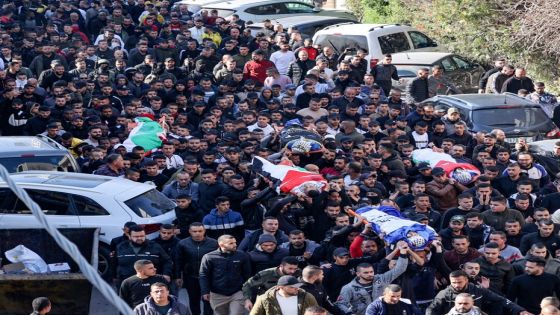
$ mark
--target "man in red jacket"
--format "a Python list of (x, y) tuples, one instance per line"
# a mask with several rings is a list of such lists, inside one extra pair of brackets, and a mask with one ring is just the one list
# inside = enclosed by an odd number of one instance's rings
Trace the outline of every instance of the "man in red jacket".
[(269, 68), (275, 68), (275, 64), (270, 61), (264, 59), (264, 53), (261, 49), (256, 49), (252, 54), (252, 60), (246, 63), (244, 67), (244, 79), (252, 79), (261, 83), (263, 83), (267, 77), (266, 70)]

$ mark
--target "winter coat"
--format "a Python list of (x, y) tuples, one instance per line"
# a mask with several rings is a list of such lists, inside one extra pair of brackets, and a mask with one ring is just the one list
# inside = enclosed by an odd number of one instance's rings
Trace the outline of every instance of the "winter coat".
[(130, 241), (124, 241), (117, 245), (115, 257), (113, 259), (113, 270), (115, 273), (115, 277), (122, 280), (136, 274), (134, 268), (134, 264), (137, 260), (144, 259), (151, 261), (157, 269), (159, 274), (171, 276), (173, 266), (171, 258), (163, 248), (158, 244), (150, 240), (146, 240), (137, 253), (135, 251)]
[(491, 291), (477, 286), (469, 282), (466, 287), (461, 291), (457, 291), (450, 286), (449, 286), (438, 293), (426, 311), (425, 315), (440, 315), (450, 311), (454, 306), (456, 296), (461, 293), (467, 293), (473, 297), (475, 306), (483, 309), (489, 314), (502, 314), (502, 310), (505, 309), (509, 310), (513, 314), (517, 314), (522, 311), (524, 311), (524, 309), (506, 298)]
[(190, 277), (198, 278), (199, 276), (200, 266), (204, 255), (210, 252), (214, 251), (218, 248), (218, 244), (216, 240), (212, 238), (206, 237), (200, 242), (195, 241), (190, 237), (189, 237), (180, 241), (176, 248), (175, 261), (176, 277), (179, 278), (183, 273), (183, 279)]
[[(365, 315), (387, 315), (387, 306), (383, 301), (381, 297), (368, 306)], [(398, 307), (403, 311), (398, 314), (407, 315), (422, 315), (422, 312), (407, 299), (401, 299), (398, 303)]]
[(397, 263), (394, 268), (384, 273), (374, 275), (372, 293), (369, 295), (367, 288), (358, 283), (356, 278), (343, 287), (337, 300), (336, 304), (343, 312), (361, 315), (365, 314), (366, 309), (370, 303), (381, 296), (382, 296), (384, 288), (405, 272), (408, 264), (408, 259), (400, 257), (397, 261)]
[(243, 285), (251, 276), (251, 266), (249, 258), (247, 254), (241, 251), (237, 251), (230, 253), (225, 253), (220, 248), (203, 256), (200, 268), (200, 284), (202, 296), (211, 292), (223, 295), (230, 296), (241, 290)]
[(495, 264), (490, 264), (484, 257), (480, 257), (474, 260), (480, 264), (480, 275), (486, 277), (490, 280), (490, 290), (500, 294), (506, 292), (515, 276), (515, 273), (511, 264), (506, 261), (501, 257), (499, 261)]
[[(145, 302), (135, 307), (134, 312), (135, 315), (158, 315), (160, 314), (157, 309), (154, 301), (152, 297), (150, 296), (145, 298)], [(182, 304), (178, 302), (177, 298), (171, 295), (170, 294), (169, 299), (171, 304), (171, 308), (167, 313), (167, 315), (193, 315), (189, 307)]]
[[(276, 292), (280, 289), (275, 286), (257, 298), (256, 302), (251, 310), (250, 315), (275, 315), (282, 314), (280, 306), (276, 298)], [(318, 304), (314, 297), (310, 294), (302, 290), (299, 290), (297, 296), (298, 310), (298, 314), (289, 314), (292, 315), (303, 315), (308, 307), (315, 306)]]
[(279, 266), (283, 258), (289, 255), (289, 250), (282, 248), (276, 248), (272, 253), (268, 253), (261, 250), (259, 245), (255, 250), (248, 252), (251, 262), (252, 268), (252, 272), (256, 273), (263, 270)]
[(228, 234), (234, 236), (239, 241), (243, 240), (244, 232), (244, 222), (241, 214), (230, 209), (225, 214), (220, 214), (217, 209), (212, 209), (208, 215), (204, 216), (202, 223), (207, 231), (207, 236), (217, 239), (220, 235)]
[[(246, 236), (243, 240), (239, 245), (238, 249), (244, 251), (248, 252), (254, 250), (258, 242), (259, 237), (264, 234), (262, 229), (259, 229)], [(279, 230), (274, 234), (277, 244), (281, 244), (290, 241), (288, 237), (283, 231)]]

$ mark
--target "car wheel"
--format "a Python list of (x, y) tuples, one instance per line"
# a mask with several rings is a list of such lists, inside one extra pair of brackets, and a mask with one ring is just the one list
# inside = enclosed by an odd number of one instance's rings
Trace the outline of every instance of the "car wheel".
[(104, 279), (109, 280), (110, 276), (110, 251), (109, 247), (103, 244), (99, 244), (98, 255), (98, 270), (100, 274)]

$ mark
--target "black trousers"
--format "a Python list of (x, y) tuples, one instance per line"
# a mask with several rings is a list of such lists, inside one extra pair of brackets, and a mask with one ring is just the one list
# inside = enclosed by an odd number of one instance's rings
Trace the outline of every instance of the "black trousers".
[(188, 277), (189, 278), (184, 278), (183, 287), (187, 290), (189, 297), (190, 308), (193, 315), (212, 315), (213, 313), (209, 301), (203, 301), (203, 314), (200, 308), (201, 294), (201, 290), (199, 280), (198, 278)]

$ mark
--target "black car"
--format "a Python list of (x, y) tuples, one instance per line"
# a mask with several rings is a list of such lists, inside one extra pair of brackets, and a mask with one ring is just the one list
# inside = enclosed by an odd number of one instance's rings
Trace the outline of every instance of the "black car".
[(500, 129), (504, 131), (506, 135), (506, 141), (514, 143), (522, 137), (528, 142), (545, 139), (547, 133), (557, 128), (554, 124), (538, 104), (536, 104), (526, 99), (510, 93), (504, 94), (475, 94), (441, 95), (425, 100), (422, 104), (431, 104), (435, 106), (440, 106), (446, 109), (453, 107), (458, 109), (462, 120), (466, 122), (468, 129), (472, 132), (489, 132), (494, 129)]

